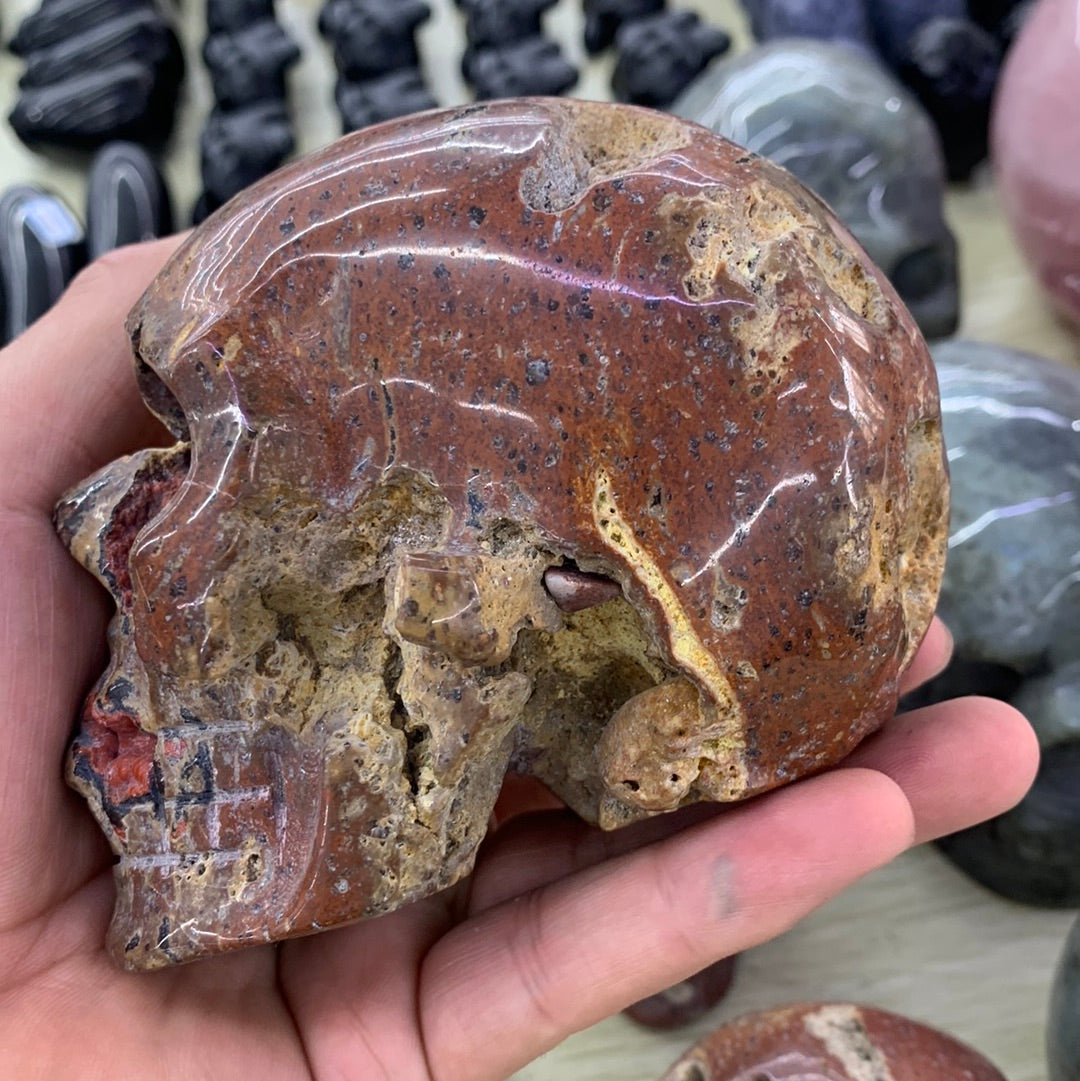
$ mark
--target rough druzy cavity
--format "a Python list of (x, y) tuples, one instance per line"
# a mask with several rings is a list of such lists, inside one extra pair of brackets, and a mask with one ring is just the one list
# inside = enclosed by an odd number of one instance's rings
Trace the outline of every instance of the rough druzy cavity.
[(178, 442), (113, 464), (68, 495), (57, 509), (61, 535), (117, 598), (110, 664), (90, 698), (69, 768), (119, 853), (111, 950), (128, 967), (151, 967), (377, 915), (446, 886), (468, 872), (506, 770), (538, 776), (585, 818), (608, 828), (701, 799), (738, 800), (834, 763), (894, 711), (899, 677), (931, 618), (945, 545), (946, 488), (933, 369), (917, 329), (889, 286), (819, 201), (783, 172), (691, 123), (630, 107), (527, 99), (420, 115), (355, 134), (259, 183), (200, 226), (151, 286), (129, 319), (143, 394)]

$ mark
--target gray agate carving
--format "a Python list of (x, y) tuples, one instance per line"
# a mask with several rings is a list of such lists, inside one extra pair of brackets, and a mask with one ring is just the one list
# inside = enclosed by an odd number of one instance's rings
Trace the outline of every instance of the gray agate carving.
[(1073, 924), (1057, 966), (1051, 994), (1046, 1040), (1049, 1081), (1080, 1081), (1080, 959), (1080, 917)]
[(939, 846), (955, 863), (985, 885), (1015, 900), (1052, 908), (1080, 905), (1080, 371), (1030, 354), (974, 341), (954, 340), (934, 346), (953, 491), (948, 562), (938, 610), (956, 640), (951, 666), (921, 692), (922, 700), (938, 700), (975, 692), (1009, 700), (1032, 722), (1042, 749), (1041, 767), (1030, 791), (1014, 810), (942, 840)]
[(877, 62), (858, 50), (830, 42), (801, 39), (778, 39), (714, 63), (671, 107), (676, 114), (695, 121), (788, 169), (824, 199), (888, 276), (928, 338), (946, 337), (957, 329), (959, 303), (956, 243), (942, 212), (946, 166), (932, 122), (916, 99)]

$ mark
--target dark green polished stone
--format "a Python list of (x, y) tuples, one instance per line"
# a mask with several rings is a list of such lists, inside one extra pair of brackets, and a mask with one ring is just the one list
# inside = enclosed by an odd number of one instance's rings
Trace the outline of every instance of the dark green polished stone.
[(1080, 918), (1073, 924), (1058, 965), (1051, 995), (1046, 1038), (1048, 1066), (1048, 1081), (1080, 1081)]
[(1080, 372), (1019, 351), (957, 339), (933, 348), (940, 381), (944, 431), (952, 482), (952, 511), (948, 561), (938, 610), (955, 637), (955, 659), (943, 675), (906, 702), (908, 707), (966, 694), (984, 694), (1010, 701), (1029, 718), (1039, 738), (1043, 759), (1033, 788), (1016, 808), (990, 821), (943, 839), (939, 846), (957, 865), (994, 891), (1025, 903), (1067, 907), (1080, 905)]

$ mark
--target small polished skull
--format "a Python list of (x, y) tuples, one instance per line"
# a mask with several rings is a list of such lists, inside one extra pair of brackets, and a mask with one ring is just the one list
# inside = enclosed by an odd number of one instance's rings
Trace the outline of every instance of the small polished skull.
[(88, 700), (68, 768), (119, 854), (111, 952), (127, 967), (154, 967), (380, 915), (468, 874), (506, 770), (535, 775), (586, 819), (609, 828), (700, 800), (740, 800), (834, 763), (894, 712), (899, 680), (934, 610), (944, 552), (947, 491), (933, 366), (918, 331), (890, 287), (819, 202), (788, 175), (696, 125), (633, 107), (536, 98), (427, 113), (358, 133), (261, 181), (201, 225), (150, 287), (128, 319), (142, 394), (177, 442), (117, 461), (68, 494), (56, 510), (61, 536), (116, 597), (109, 666)]

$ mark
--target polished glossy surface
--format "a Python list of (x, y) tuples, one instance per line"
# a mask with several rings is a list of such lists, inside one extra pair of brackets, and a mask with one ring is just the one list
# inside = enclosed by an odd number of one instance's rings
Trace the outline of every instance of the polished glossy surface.
[[(833, 763), (894, 712), (899, 678), (929, 622), (941, 573), (947, 505), (935, 381), (923, 340), (889, 286), (819, 202), (782, 171), (697, 127), (656, 112), (550, 99), (439, 111), (363, 131), (262, 181), (203, 225), (159, 276), (129, 319), (143, 394), (179, 442), (114, 464), (70, 494), (57, 511), (61, 534), (118, 599), (110, 666), (89, 700), (70, 770), (121, 855), (111, 949), (128, 966), (151, 967), (385, 912), (467, 874), (506, 768), (537, 775), (584, 817), (608, 828), (700, 799), (737, 800)], [(567, 614), (544, 583), (550, 567), (599, 574), (617, 583), (621, 596)]]
[(422, 0), (328, 0), (319, 14), (319, 30), (333, 44), (335, 64), (339, 73), (352, 80), (360, 80), (419, 65), (420, 59), (415, 38), (417, 29), (431, 16), (430, 7)]
[(1041, 0), (1016, 40), (1003, 69), (992, 122), (992, 157), (1003, 205), (1023, 254), (1056, 308), (1071, 321), (1080, 322), (1080, 235), (1075, 227), (1080, 210), (1080, 13), (1072, 0)]
[(1047, 1051), (1048, 1081), (1080, 1081), (1080, 917), (1067, 937), (1056, 971), (1052, 988), (1047, 1033)]
[(12, 340), (52, 306), (87, 259), (86, 240), (82, 224), (67, 204), (51, 191), (36, 185), (15, 185), (0, 194), (0, 346)]
[(470, 71), (473, 58), (480, 51), (501, 47), (543, 36), (542, 17), (558, 0), (471, 0), (465, 7), (466, 15), (465, 31), (467, 44), (462, 57), (461, 68), (466, 81), (471, 81)]
[(1065, 907), (1080, 904), (1080, 666), (1080, 376), (1075, 369), (1018, 351), (956, 339), (933, 347), (941, 386), (943, 421), (951, 471), (953, 499), (948, 562), (938, 611), (955, 636), (954, 659), (947, 671), (920, 692), (923, 701), (981, 693), (1012, 701), (1031, 720), (1044, 750), (1035, 785), (1016, 808), (997, 818), (941, 840), (940, 847), (961, 868), (994, 891), (1024, 903)]
[(356, 82), (342, 78), (337, 81), (334, 90), (334, 99), (342, 118), (342, 131), (347, 133), (387, 120), (437, 107), (437, 103), (418, 68), (403, 68), (384, 75)]
[(660, 1081), (1006, 1081), (1003, 1075), (976, 1051), (945, 1034), (911, 1019), (867, 1006), (844, 1003), (808, 1003), (747, 1015), (725, 1024), (704, 1038), (664, 1074)]
[(95, 150), (108, 141), (124, 139), (162, 147), (172, 131), (180, 86), (186, 70), (181, 43), (166, 8), (152, 3), (110, 0), (54, 0), (23, 18), (10, 46), (26, 61), (19, 78), (20, 91), (8, 118), (13, 130), (26, 145)]
[(204, 190), (194, 216), (196, 224), (229, 199), (279, 166), (296, 146), (287, 103), (283, 99), (270, 98), (234, 111), (214, 109), (207, 118), (200, 136), (200, 172)]
[(737, 957), (733, 956), (716, 962), (683, 981), (635, 1003), (622, 1012), (643, 1027), (656, 1030), (676, 1029), (686, 1026), (699, 1019), (722, 1001), (730, 989), (736, 973)]
[(898, 68), (907, 58), (912, 40), (927, 23), (936, 18), (967, 18), (968, 0), (858, 0), (867, 11), (875, 42), (882, 56), (891, 67)]
[(941, 387), (943, 420), (953, 482), (948, 568), (938, 610), (954, 634), (957, 654), (965, 659), (1004, 666), (1024, 675), (1080, 657), (1080, 582), (1076, 577), (1080, 542), (1080, 376), (1075, 369), (1016, 350), (964, 340), (936, 343), (933, 351)]
[(478, 101), (526, 95), (558, 95), (572, 88), (578, 80), (578, 69), (567, 60), (556, 42), (541, 35), (498, 46), (486, 47), (467, 54), (463, 61), (463, 68)]
[(788, 39), (760, 45), (713, 64), (671, 107), (676, 114), (694, 120), (787, 168), (825, 200), (891, 280), (928, 338), (945, 337), (955, 331), (959, 313), (956, 244), (942, 212), (946, 169), (934, 127), (916, 100), (873, 58), (846, 45), (823, 41)]
[(162, 174), (148, 152), (137, 144), (116, 142), (107, 144), (94, 156), (87, 179), (86, 233), (88, 258), (93, 259), (117, 247), (169, 234), (173, 228), (173, 213), (171, 199)]

